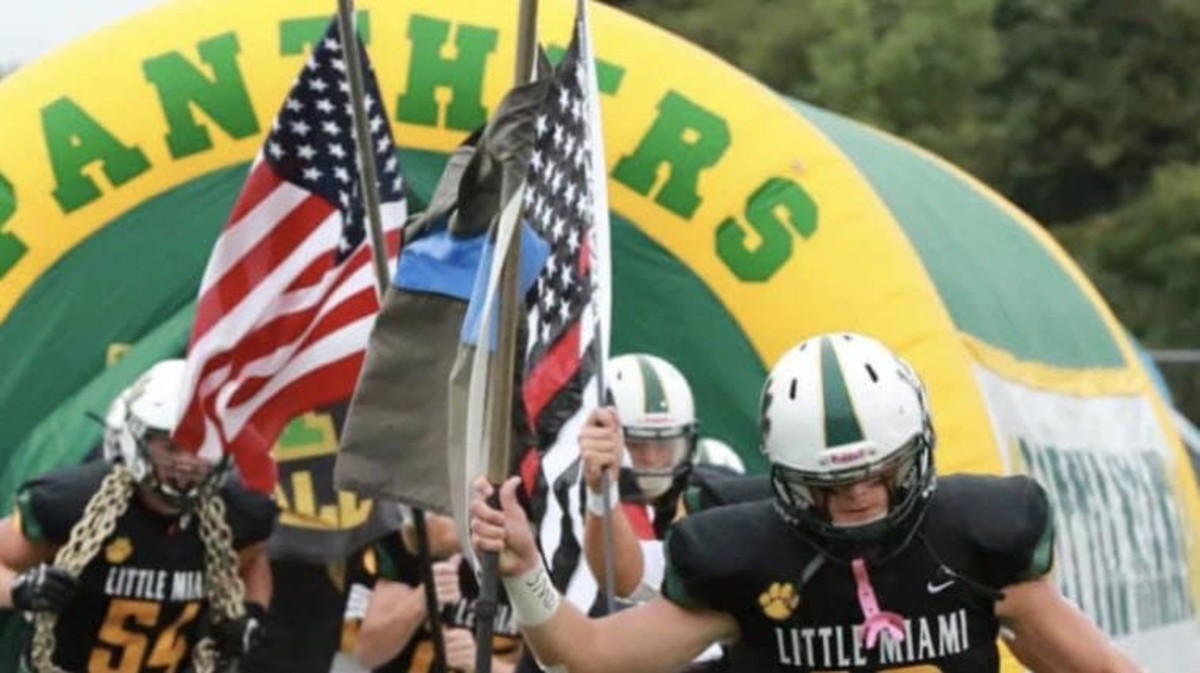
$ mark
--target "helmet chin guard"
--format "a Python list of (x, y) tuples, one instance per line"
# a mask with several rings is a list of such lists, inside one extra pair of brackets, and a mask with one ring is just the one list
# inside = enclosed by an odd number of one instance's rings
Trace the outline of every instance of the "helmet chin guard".
[(222, 487), (230, 471), (231, 461), (229, 456), (222, 457), (200, 481), (185, 487), (176, 485), (161, 478), (153, 467), (154, 460), (150, 455), (148, 446), (144, 463), (152, 466), (142, 478), (138, 480), (138, 484), (171, 509), (186, 515), (196, 510), (204, 500), (212, 496)]

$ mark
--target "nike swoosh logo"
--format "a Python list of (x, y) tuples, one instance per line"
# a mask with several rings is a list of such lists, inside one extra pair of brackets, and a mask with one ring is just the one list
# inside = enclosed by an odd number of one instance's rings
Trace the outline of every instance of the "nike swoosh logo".
[(931, 582), (927, 583), (927, 590), (929, 594), (936, 594), (941, 592), (955, 583), (955, 580), (952, 579), (939, 584), (935, 584)]

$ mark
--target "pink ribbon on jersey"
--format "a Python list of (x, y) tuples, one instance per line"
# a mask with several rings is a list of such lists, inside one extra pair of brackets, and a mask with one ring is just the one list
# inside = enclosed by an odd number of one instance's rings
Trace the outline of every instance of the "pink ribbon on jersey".
[(866, 648), (870, 649), (874, 647), (881, 632), (887, 631), (896, 643), (903, 642), (905, 635), (903, 628), (904, 618), (897, 613), (881, 610), (863, 559), (859, 558), (852, 561), (852, 568), (855, 579), (859, 604), (865, 618), (863, 625), (863, 636)]

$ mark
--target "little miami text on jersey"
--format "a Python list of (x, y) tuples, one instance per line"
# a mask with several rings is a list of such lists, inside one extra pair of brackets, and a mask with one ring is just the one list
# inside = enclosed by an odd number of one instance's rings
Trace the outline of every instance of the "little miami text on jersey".
[(110, 566), (104, 585), (104, 593), (108, 596), (160, 602), (182, 602), (203, 600), (205, 596), (203, 571), (174, 571), (126, 566)]
[(882, 666), (940, 659), (970, 650), (967, 609), (963, 608), (950, 612), (904, 619), (904, 636), (902, 641), (893, 640), (885, 631), (875, 648), (864, 649), (862, 626), (841, 624), (813, 627), (774, 627), (780, 665), (808, 670), (831, 670), (849, 667)]

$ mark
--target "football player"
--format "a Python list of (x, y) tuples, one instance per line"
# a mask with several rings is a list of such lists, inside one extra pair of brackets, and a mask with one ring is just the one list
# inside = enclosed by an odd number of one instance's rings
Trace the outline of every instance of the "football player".
[[(349, 559), (347, 580), (349, 587), (345, 617), (346, 625), (340, 671), (373, 671), (377, 673), (428, 673), (435, 670), (432, 638), (427, 627), (426, 600), (420, 572), (415, 531), (410, 522), (404, 527), (403, 535), (391, 534), (380, 539)], [(469, 673), (475, 669), (476, 643), (474, 636), (476, 605), (479, 587), (469, 564), (463, 561), (457, 530), (452, 518), (429, 513), (426, 518), (431, 555), (437, 560), (432, 569), (448, 670)], [(520, 635), (507, 602), (501, 594), (493, 622), (492, 669), (498, 673), (511, 673), (521, 654)], [(346, 660), (357, 662), (357, 669)]]
[(1084, 614), (1066, 600), (1050, 577), (1054, 540), (1051, 510), (1044, 490), (1029, 477), (955, 476), (936, 479), (934, 465), (935, 436), (924, 387), (908, 364), (874, 339), (841, 332), (808, 339), (787, 352), (770, 373), (761, 396), (761, 442), (770, 466), (773, 498), (701, 511), (676, 523), (666, 542), (667, 571), (660, 598), (594, 621), (559, 599), (540, 560), (524, 513), (514, 495), (519, 481), (512, 478), (499, 489), (500, 510), (487, 504), (494, 487), (480, 478), (471, 508), (473, 541), (478, 550), (500, 552), (501, 573), (519, 624), (539, 661), (553, 671), (670, 671), (680, 669), (712, 642), (730, 643), (731, 669), (761, 671), (897, 671), (931, 673), (998, 671), (997, 635), (1004, 626), (1022, 663), (1084, 673), (1139, 671)]
[[(0, 521), (0, 606), (37, 614), (54, 614), (51, 661), (69, 673), (175, 672), (184, 667), (205, 634), (212, 636), (220, 666), (230, 663), (251, 647), (270, 598), (271, 579), (264, 545), (278, 513), (273, 500), (228, 480), (225, 460), (212, 464), (175, 445), (171, 439), (184, 386), (183, 360), (167, 360), (154, 365), (113, 401), (106, 420), (104, 458), (34, 477), (19, 489), (15, 514)], [(243, 598), (245, 604), (218, 614), (213, 601)], [(47, 642), (35, 636), (32, 653), (37, 666), (39, 641), (45, 648)]]
[[(615, 595), (629, 601), (643, 601), (655, 595), (662, 578), (662, 557), (660, 544), (670, 524), (686, 510), (684, 497), (689, 491), (700, 492), (708, 482), (745, 472), (734, 450), (716, 440), (699, 437), (693, 396), (687, 380), (677, 368), (658, 356), (638, 353), (613, 357), (606, 372), (613, 407), (594, 411), (580, 432), (580, 450), (586, 487), (584, 551), (593, 575), (602, 581), (605, 576), (602, 539), (604, 508), (602, 473), (619, 474), (621, 478), (611, 480), (608, 506), (613, 509)], [(628, 466), (623, 465), (625, 453), (629, 456)]]

